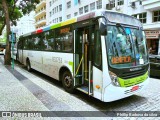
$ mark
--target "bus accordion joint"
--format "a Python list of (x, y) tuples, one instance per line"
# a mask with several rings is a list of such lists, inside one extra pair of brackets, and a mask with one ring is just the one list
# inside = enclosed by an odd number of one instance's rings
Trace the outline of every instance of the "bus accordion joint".
[(131, 61), (131, 56), (122, 56), (120, 57), (112, 57), (112, 61), (111, 59), (112, 64), (117, 64), (130, 63)]

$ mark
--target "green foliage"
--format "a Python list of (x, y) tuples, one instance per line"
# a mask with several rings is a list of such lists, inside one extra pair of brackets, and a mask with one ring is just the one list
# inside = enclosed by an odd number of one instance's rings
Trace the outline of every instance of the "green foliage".
[[(23, 16), (23, 15), (28, 14), (32, 11), (35, 10), (36, 5), (39, 3), (39, 0), (6, 0), (6, 1), (8, 5), (9, 13), (10, 20), (12, 24), (12, 25), (16, 25), (16, 21)], [(3, 11), (2, 1), (0, 0), (0, 11), (2, 11), (2, 15), (0, 14), (0, 36), (1, 34), (3, 29), (5, 24), (6, 24), (5, 21), (5, 16)]]

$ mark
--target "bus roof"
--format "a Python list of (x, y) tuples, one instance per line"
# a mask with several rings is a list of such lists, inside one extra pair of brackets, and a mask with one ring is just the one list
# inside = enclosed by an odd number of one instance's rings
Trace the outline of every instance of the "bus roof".
[(30, 35), (39, 33), (47, 31), (53, 29), (61, 27), (67, 25), (77, 22), (82, 21), (87, 19), (96, 17), (97, 16), (101, 16), (102, 14), (102, 13), (106, 12), (107, 14), (111, 13), (108, 19), (108, 16), (107, 19), (111, 22), (119, 22), (117, 23), (121, 22), (117, 20), (121, 20), (119, 19), (116, 20), (112, 18), (115, 18), (111, 16), (112, 14), (122, 16), (122, 15), (126, 17), (130, 18), (134, 20), (138, 20), (137, 21), (139, 20), (135, 18), (126, 14), (121, 13), (114, 11), (101, 9), (99, 10), (95, 10), (89, 13), (84, 13), (86, 14), (80, 15), (78, 16), (62, 22), (54, 24), (52, 24), (48, 26), (41, 28), (38, 29), (32, 32), (24, 34), (25, 35), (21, 35), (24, 37)]

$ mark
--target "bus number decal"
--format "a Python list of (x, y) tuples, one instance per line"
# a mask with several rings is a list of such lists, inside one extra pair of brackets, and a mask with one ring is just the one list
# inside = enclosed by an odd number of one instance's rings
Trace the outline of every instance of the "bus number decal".
[(62, 63), (62, 58), (58, 57), (52, 57), (52, 61), (58, 63)]

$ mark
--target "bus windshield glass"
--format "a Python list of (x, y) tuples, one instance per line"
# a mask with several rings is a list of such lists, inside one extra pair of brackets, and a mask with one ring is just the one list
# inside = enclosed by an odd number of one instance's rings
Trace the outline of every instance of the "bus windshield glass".
[(127, 27), (123, 27), (119, 25), (108, 25), (107, 28), (106, 43), (107, 47), (109, 65), (112, 67), (117, 68), (127, 68), (133, 66), (137, 66), (142, 65), (148, 63), (148, 57), (147, 53), (146, 42), (145, 38), (144, 33), (141, 29)]

